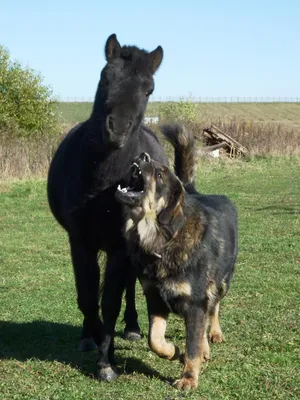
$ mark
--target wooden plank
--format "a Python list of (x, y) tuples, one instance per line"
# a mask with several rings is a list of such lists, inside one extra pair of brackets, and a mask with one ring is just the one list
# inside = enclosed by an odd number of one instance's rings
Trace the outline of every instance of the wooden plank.
[(203, 129), (203, 133), (206, 138), (217, 142), (221, 142), (222, 140), (223, 146), (221, 147), (228, 147), (228, 151), (230, 155), (230, 157), (235, 154), (240, 154), (247, 155), (250, 153), (247, 149), (234, 139), (214, 125), (213, 125), (209, 128), (205, 128)]
[(222, 148), (223, 147), (227, 145), (226, 142), (222, 141), (224, 142), (218, 143), (219, 144), (204, 147), (203, 150), (208, 151), (208, 152), (211, 151)]
[(234, 143), (247, 154), (249, 154), (249, 151), (242, 145), (234, 139), (214, 125), (212, 125), (213, 128), (217, 130), (217, 132), (223, 135), (228, 138), (228, 140), (232, 141)]

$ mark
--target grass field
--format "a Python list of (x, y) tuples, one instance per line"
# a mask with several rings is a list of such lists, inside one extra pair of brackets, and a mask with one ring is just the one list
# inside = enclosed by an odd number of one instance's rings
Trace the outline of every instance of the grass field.
[[(199, 111), (199, 117), (202, 121), (211, 120), (237, 118), (257, 122), (265, 122), (277, 124), (282, 123), (289, 127), (294, 127), (300, 130), (300, 103), (275, 103), (197, 103)], [(58, 104), (58, 114), (61, 122), (67, 124), (72, 124), (84, 120), (89, 117), (92, 107), (92, 103), (84, 102), (67, 102)], [(163, 103), (157, 102), (149, 102), (147, 110), (147, 115), (154, 116), (158, 114), (159, 110)]]
[[(144, 337), (140, 342), (132, 343), (123, 340), (120, 335), (124, 327), (120, 317), (117, 325), (116, 356), (121, 375), (118, 380), (109, 384), (94, 380), (96, 353), (81, 355), (77, 352), (82, 318), (76, 307), (76, 295), (66, 235), (51, 216), (47, 205), (44, 180), (0, 183), (0, 376), (0, 399), (32, 399), (49, 400), (62, 399), (171, 400), (188, 398), (193, 400), (242, 399), (295, 399), (300, 397), (299, 354), (299, 279), (300, 257), (299, 239), (300, 231), (300, 158), (260, 158), (247, 162), (213, 161), (199, 166), (197, 184), (202, 192), (227, 194), (239, 208), (239, 253), (237, 269), (230, 292), (224, 302), (221, 314), (221, 321), (226, 341), (219, 345), (211, 345), (212, 358), (203, 368), (196, 392), (180, 393), (171, 387), (170, 382), (179, 376), (182, 367), (179, 363), (160, 359), (149, 351), (147, 344), (147, 322), (144, 299), (138, 286), (137, 300), (139, 315)], [(172, 315), (168, 327), (168, 334), (182, 349), (184, 345), (184, 329), (182, 321)]]

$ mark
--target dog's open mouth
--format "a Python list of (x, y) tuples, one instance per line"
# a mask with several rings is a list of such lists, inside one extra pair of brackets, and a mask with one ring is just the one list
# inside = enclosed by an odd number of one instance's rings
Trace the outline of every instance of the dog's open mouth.
[(121, 187), (121, 185), (117, 186), (116, 196), (118, 200), (125, 204), (130, 205), (138, 205), (144, 193), (144, 180), (142, 172), (140, 167), (135, 161), (131, 167), (131, 176), (130, 183), (128, 187)]

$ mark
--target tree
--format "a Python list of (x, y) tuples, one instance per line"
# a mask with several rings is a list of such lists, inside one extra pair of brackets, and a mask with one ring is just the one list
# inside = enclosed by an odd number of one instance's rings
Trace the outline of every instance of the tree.
[(192, 123), (197, 122), (198, 117), (198, 113), (197, 104), (190, 99), (186, 99), (180, 98), (179, 101), (173, 101), (167, 102), (162, 104), (159, 111), (161, 121), (175, 121), (183, 123)]
[(45, 133), (52, 134), (58, 131), (58, 125), (55, 111), (56, 103), (52, 98), (52, 90), (47, 86), (43, 84), (43, 80), (40, 74), (32, 69), (23, 67), (18, 61), (11, 61), (9, 53), (7, 49), (0, 45), (0, 131), (8, 135), (13, 136), (26, 137)]

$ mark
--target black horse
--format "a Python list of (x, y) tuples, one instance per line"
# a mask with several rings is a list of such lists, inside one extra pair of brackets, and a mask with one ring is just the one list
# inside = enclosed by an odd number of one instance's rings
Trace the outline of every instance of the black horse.
[[(91, 115), (88, 120), (78, 125), (69, 132), (60, 145), (51, 163), (48, 178), (48, 198), (51, 209), (55, 217), (68, 233), (76, 283), (78, 305), (84, 316), (80, 350), (85, 351), (99, 347), (98, 375), (101, 380), (113, 380), (117, 375), (114, 366), (114, 346), (113, 339), (116, 320), (120, 312), (122, 295), (126, 286), (125, 335), (128, 339), (140, 339), (140, 332), (135, 305), (135, 286), (136, 278), (127, 255), (125, 243), (122, 234), (123, 219), (120, 205), (115, 200), (115, 191), (119, 184), (123, 187), (129, 185), (130, 167), (132, 160), (142, 152), (146, 152), (159, 162), (166, 164), (168, 161), (163, 149), (154, 133), (142, 123), (148, 99), (154, 89), (153, 75), (160, 65), (163, 57), (163, 49), (159, 46), (150, 53), (133, 46), (120, 46), (115, 33), (107, 39), (105, 47), (106, 64), (102, 71)], [(99, 288), (100, 274), (97, 260), (99, 249), (107, 253), (107, 261), (101, 301), (102, 321), (99, 316)]]

